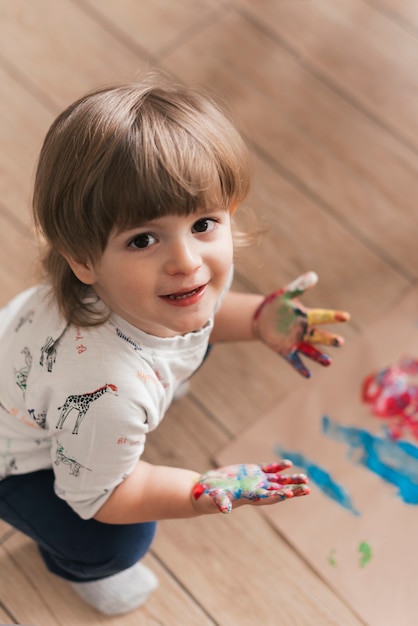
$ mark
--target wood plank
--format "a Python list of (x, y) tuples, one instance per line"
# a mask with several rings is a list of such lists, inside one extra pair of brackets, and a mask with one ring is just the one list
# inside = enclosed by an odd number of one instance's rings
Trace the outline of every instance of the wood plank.
[(0, 620), (2, 620), (2, 622), (0, 626), (5, 626), (8, 624), (13, 624), (14, 622), (10, 621), (13, 619), (11, 615), (7, 613), (0, 607)]
[(103, 624), (111, 626), (135, 626), (139, 623), (149, 626), (172, 626), (174, 614), (179, 624), (194, 623), (208, 626), (213, 623), (150, 553), (144, 559), (144, 563), (154, 571), (160, 580), (160, 586), (144, 606), (126, 615), (114, 617), (103, 616), (81, 601), (65, 580), (48, 573), (34, 543), (19, 532), (17, 533), (0, 548), (0, 601), (7, 605), (8, 610), (22, 623), (32, 623), (44, 626), (99, 626)]
[[(164, 66), (187, 82), (198, 82), (221, 94), (228, 94), (228, 103), (237, 122), (264, 160), (269, 160), (282, 175), (295, 185), (352, 234), (408, 278), (414, 280), (417, 276), (415, 242), (416, 220), (415, 198), (418, 187), (418, 158), (364, 115), (324, 85), (287, 53), (279, 43), (238, 15), (230, 12), (215, 29), (211, 27), (164, 59)], [(308, 8), (318, 3), (281, 3), (268, 3), (281, 15), (281, 7), (295, 6)], [(402, 260), (398, 255), (402, 245)]]
[(120, 0), (116, 3), (112, 0), (75, 0), (82, 7), (88, 7), (95, 14), (105, 18), (108, 25), (115, 32), (119, 30), (127, 42), (132, 42), (138, 49), (150, 54), (155, 58), (180, 42), (220, 15), (221, 11), (221, 0), (169, 0), (143, 0), (139, 2), (135, 0)]
[(418, 6), (415, 0), (364, 0), (376, 9), (386, 13), (389, 18), (397, 22), (411, 34), (415, 34), (418, 27)]
[[(161, 523), (154, 547), (156, 554), (161, 556), (180, 582), (186, 586), (194, 596), (199, 598), (205, 610), (210, 613), (218, 626), (230, 626), (235, 623), (241, 626), (252, 626), (256, 623), (264, 626), (317, 624), (323, 626), (341, 624), (348, 626), (358, 626), (362, 623), (306, 565), (288, 545), (276, 534), (253, 507), (246, 507), (227, 516), (218, 515), (201, 517), (193, 520), (171, 521)], [(291, 506), (290, 502), (282, 506)]]
[[(260, 343), (248, 344), (240, 343), (215, 346), (207, 361), (190, 381), (190, 392), (192, 399), (202, 404), (211, 418), (224, 427), (231, 437), (241, 432), (267, 409), (272, 407), (285, 393), (297, 386), (303, 390), (309, 383), (297, 374), (279, 357)], [(214, 446), (213, 453), (217, 451)]]
[[(63, 623), (55, 618), (42, 598), (37, 592), (34, 585), (34, 580), (28, 580), (26, 573), (17, 565), (4, 546), (0, 546), (0, 601), (16, 619), (22, 623), (33, 623), (45, 626), (59, 626)], [(36, 557), (31, 560), (31, 568), (36, 560)]]
[[(223, 428), (198, 406), (192, 394), (188, 393), (185, 397), (175, 401), (170, 407), (158, 429), (150, 433), (147, 437), (147, 442), (143, 458), (152, 462), (156, 461), (165, 465), (174, 466), (183, 466), (196, 471), (203, 472), (208, 469), (208, 459), (229, 442), (229, 438)], [(186, 461), (184, 452), (187, 451), (187, 461)]]
[(249, 202), (255, 209), (263, 212), (268, 229), (260, 246), (253, 252), (240, 260), (239, 271), (263, 293), (268, 293), (284, 285), (305, 271), (315, 270), (320, 278), (319, 283), (302, 297), (307, 306), (322, 306), (350, 311), (353, 319), (349, 326), (354, 324), (356, 328), (364, 328), (385, 311), (405, 290), (410, 282), (354, 234), (315, 202), (286, 180), (274, 166), (267, 165), (261, 160), (255, 159), (253, 191)]
[(48, 0), (38, 0), (34, 11), (32, 0), (16, 0), (13, 4), (1, 2), (0, 9), (1, 35), (0, 40), (0, 58), (6, 59), (8, 64), (28, 90), (38, 94), (56, 112), (93, 87), (114, 82), (118, 83), (133, 80), (145, 68), (145, 59), (137, 52), (131, 51), (76, 5), (69, 0), (62, 0), (52, 3)]
[(2, 520), (0, 520), (0, 544), (4, 539), (4, 537), (14, 530), (12, 528), (12, 527), (4, 521)]
[(417, 74), (411, 71), (418, 55), (418, 41), (403, 29), (401, 25), (362, 0), (316, 0), (312, 2), (285, 2), (275, 3), (263, 0), (255, 5), (249, 0), (236, 0), (236, 5), (242, 7), (266, 28), (284, 41), (304, 62), (317, 69), (325, 79), (351, 97), (386, 126), (417, 150), (418, 113), (415, 104), (418, 82)]
[(0, 282), (1, 286), (0, 299), (0, 306), (4, 306), (8, 301), (18, 293), (36, 282), (36, 265), (34, 261), (36, 254), (36, 247), (32, 233), (28, 230), (18, 229), (15, 224), (10, 221), (10, 214), (0, 205), (0, 218), (2, 225), (0, 232)]
[(54, 116), (13, 77), (8, 74), (0, 65), (0, 82), (2, 86), (2, 97), (0, 101), (0, 115), (2, 122), (0, 126), (0, 143), (2, 147), (0, 154), (0, 196), (1, 207), (7, 210), (14, 221), (23, 225), (31, 224), (30, 211), (33, 177), (36, 162), (44, 136)]

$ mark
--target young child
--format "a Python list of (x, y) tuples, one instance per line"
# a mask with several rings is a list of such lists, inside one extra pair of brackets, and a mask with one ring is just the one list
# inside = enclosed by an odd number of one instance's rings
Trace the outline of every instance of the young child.
[(210, 342), (261, 339), (305, 376), (310, 376), (299, 352), (326, 366), (330, 361), (313, 343), (341, 345), (341, 337), (319, 330), (315, 324), (348, 320), (348, 313), (304, 308), (296, 298), (318, 279), (312, 271), (269, 297), (232, 293), (233, 243), (231, 220), (249, 187), (249, 159), (243, 140), (225, 114), (206, 95), (152, 76), (139, 83), (97, 90), (72, 104), (52, 123), (40, 154), (34, 190), (34, 218), (45, 249), (43, 264), (48, 281), (20, 294), (1, 311), (0, 464), (0, 518), (34, 539), (49, 570), (67, 580), (85, 601), (103, 613), (119, 614), (140, 606), (157, 586), (156, 576), (138, 561), (149, 550), (158, 520), (224, 512), (245, 504), (274, 504), (291, 497), (309, 494), (305, 475), (280, 473), (292, 465), (287, 460), (269, 465), (242, 464), (208, 471), (201, 475), (191, 469), (155, 466), (141, 460), (147, 433), (158, 426), (178, 389), (203, 362)]

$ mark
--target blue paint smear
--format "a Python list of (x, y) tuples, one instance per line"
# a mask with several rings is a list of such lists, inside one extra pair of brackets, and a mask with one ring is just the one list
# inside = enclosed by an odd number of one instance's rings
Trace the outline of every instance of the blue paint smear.
[(302, 469), (309, 477), (310, 481), (316, 485), (324, 494), (357, 516), (361, 514), (355, 508), (348, 493), (344, 487), (335, 482), (331, 476), (327, 471), (311, 461), (301, 453), (288, 450), (276, 445), (275, 452), (279, 458), (285, 458), (291, 460), (293, 464)]
[(322, 432), (336, 441), (342, 442), (349, 445), (348, 456), (367, 468), (387, 482), (395, 485), (398, 489), (398, 494), (406, 504), (418, 505), (418, 448), (409, 442), (397, 441), (376, 436), (362, 429), (351, 427), (342, 426), (331, 420), (328, 416), (323, 416), (322, 421)]

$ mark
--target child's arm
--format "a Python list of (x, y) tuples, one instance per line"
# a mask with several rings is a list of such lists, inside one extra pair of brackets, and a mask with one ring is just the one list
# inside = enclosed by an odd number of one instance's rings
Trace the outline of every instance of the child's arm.
[(114, 491), (96, 515), (95, 519), (101, 522), (115, 524), (137, 523), (157, 520), (187, 518), (219, 512), (228, 513), (234, 508), (247, 504), (265, 505), (308, 494), (307, 479), (304, 474), (281, 474), (281, 470), (290, 468), (293, 463), (289, 461), (268, 465), (242, 464), (211, 470), (203, 475), (184, 469), (152, 465), (140, 460), (133, 472)]
[(120, 524), (193, 517), (197, 515), (192, 502), (190, 494), (199, 474), (190, 470), (154, 465), (140, 460), (132, 472), (112, 493), (108, 499), (95, 516), (96, 520), (107, 523)]
[(259, 295), (230, 292), (226, 295), (215, 318), (215, 323), (210, 342), (227, 341), (244, 341), (258, 338), (278, 354), (285, 358), (302, 376), (309, 377), (310, 372), (300, 359), (299, 353), (323, 365), (330, 365), (331, 359), (311, 344), (319, 344), (341, 346), (345, 341), (338, 335), (322, 330), (316, 326), (328, 323), (348, 321), (350, 317), (347, 312), (324, 309), (309, 309), (303, 306), (297, 298), (307, 289), (315, 285), (318, 279), (314, 272), (308, 272), (285, 287), (265, 297)]
[(262, 295), (230, 291), (225, 295), (220, 308), (215, 317), (215, 324), (210, 339), (210, 343), (241, 341), (245, 341), (258, 339), (253, 323), (253, 317), (257, 309), (262, 303), (264, 299)]

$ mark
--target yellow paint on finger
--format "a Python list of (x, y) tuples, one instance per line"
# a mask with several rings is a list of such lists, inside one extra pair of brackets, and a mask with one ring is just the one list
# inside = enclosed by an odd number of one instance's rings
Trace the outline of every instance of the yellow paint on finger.
[(348, 313), (343, 311), (338, 311), (327, 309), (309, 309), (307, 313), (308, 324), (310, 325), (331, 323), (348, 321), (350, 317)]
[(313, 344), (317, 344), (328, 345), (337, 347), (341, 346), (345, 342), (343, 338), (339, 336), (317, 328), (312, 328), (306, 333), (305, 340)]

